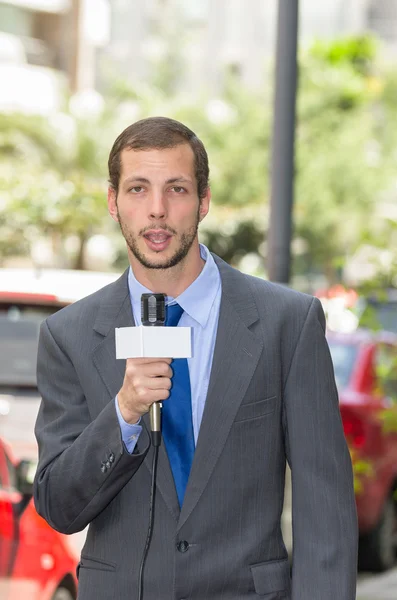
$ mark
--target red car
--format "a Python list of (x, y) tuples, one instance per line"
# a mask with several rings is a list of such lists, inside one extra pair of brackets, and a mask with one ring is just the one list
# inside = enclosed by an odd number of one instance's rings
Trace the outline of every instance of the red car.
[(77, 583), (76, 574), (77, 558), (69, 547), (66, 537), (53, 530), (36, 512), (32, 500), (32, 477), (36, 465), (29, 461), (14, 462), (10, 450), (0, 438), (0, 599), (5, 600), (20, 600), (24, 598), (31, 600), (75, 600), (77, 596)]
[[(53, 530), (36, 512), (31, 498), (33, 477), (37, 455), (37, 447), (33, 432), (40, 401), (36, 383), (36, 362), (39, 327), (43, 319), (65, 306), (85, 295), (91, 293), (117, 278), (117, 274), (52, 270), (0, 269), (0, 429), (2, 438), (0, 444), (0, 600), (75, 600), (77, 596), (76, 572), (78, 548), (72, 544), (68, 536), (64, 536)], [(16, 461), (15, 456), (29, 457), (32, 461)], [(11, 445), (6, 447), (5, 440)]]
[(395, 565), (397, 548), (397, 433), (385, 433), (384, 425), (381, 417), (384, 410), (394, 406), (397, 411), (397, 335), (382, 333), (377, 334), (359, 330), (353, 333), (328, 333), (327, 337), (334, 365), (336, 382), (339, 390), (340, 406), (345, 434), (351, 449), (357, 460), (362, 460), (370, 465), (371, 472), (358, 477), (362, 487), (356, 495), (360, 534), (359, 567), (364, 570), (383, 571)]

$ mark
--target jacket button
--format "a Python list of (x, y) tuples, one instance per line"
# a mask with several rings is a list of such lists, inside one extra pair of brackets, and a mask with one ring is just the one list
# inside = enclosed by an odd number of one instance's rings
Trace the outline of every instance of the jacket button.
[(105, 473), (107, 469), (105, 464), (103, 462), (101, 465), (101, 469), (102, 473)]
[(183, 540), (183, 541), (178, 542), (177, 546), (177, 550), (182, 553), (186, 553), (189, 548), (189, 544), (187, 541)]
[(111, 466), (110, 460), (109, 462), (108, 460), (105, 464), (105, 465), (108, 470)]
[(112, 463), (114, 462), (114, 458), (115, 458), (113, 453), (110, 453), (109, 458), (109, 462)]

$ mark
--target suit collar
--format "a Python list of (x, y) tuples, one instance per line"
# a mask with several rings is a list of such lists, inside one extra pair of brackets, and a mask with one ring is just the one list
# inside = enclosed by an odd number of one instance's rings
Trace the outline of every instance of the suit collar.
[(250, 327), (254, 323), (259, 320), (259, 314), (250, 286), (249, 279), (243, 274), (229, 265), (215, 254), (213, 254), (214, 259), (218, 267), (221, 276), (222, 286), (222, 296), (227, 298), (239, 317), (246, 327)]
[[(114, 325), (121, 319), (123, 323), (125, 320), (131, 321), (132, 317), (131, 305), (129, 307), (131, 315), (131, 319), (126, 319), (126, 315), (122, 316), (123, 311), (128, 310), (128, 306), (129, 302), (126, 302), (127, 297), (129, 301), (128, 282), (128, 268), (117, 280), (101, 290), (102, 297), (93, 329), (103, 336), (107, 336), (111, 329), (122, 325)], [(128, 322), (129, 326), (131, 326), (131, 322)]]
[[(249, 281), (247, 277), (229, 265), (216, 255), (212, 254), (220, 273), (222, 285), (222, 296), (227, 297), (239, 317), (244, 324), (249, 327), (259, 319), (259, 314), (250, 287)], [(108, 335), (109, 331), (115, 327), (115, 322), (121, 318), (120, 312), (123, 310), (128, 310), (126, 299), (129, 295), (128, 282), (128, 277), (129, 269), (127, 269), (118, 280), (102, 289), (103, 296), (94, 325), (94, 330), (104, 336)], [(131, 314), (132, 310), (130, 306)]]

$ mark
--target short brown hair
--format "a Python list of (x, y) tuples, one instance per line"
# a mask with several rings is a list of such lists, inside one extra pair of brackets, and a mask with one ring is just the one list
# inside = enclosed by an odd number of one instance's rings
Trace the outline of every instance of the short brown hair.
[(203, 144), (193, 131), (178, 121), (164, 117), (151, 117), (136, 122), (126, 128), (116, 139), (110, 152), (108, 161), (109, 177), (109, 183), (118, 195), (121, 166), (120, 154), (125, 148), (136, 150), (172, 148), (181, 144), (188, 143), (193, 150), (195, 174), (199, 199), (204, 197), (209, 185), (209, 169), (207, 153)]

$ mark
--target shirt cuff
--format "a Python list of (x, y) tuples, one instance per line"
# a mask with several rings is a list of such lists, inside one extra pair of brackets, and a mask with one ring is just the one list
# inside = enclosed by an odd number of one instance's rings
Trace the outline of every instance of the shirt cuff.
[(124, 443), (129, 453), (132, 454), (134, 450), (141, 432), (142, 432), (142, 426), (138, 424), (140, 423), (141, 419), (140, 418), (137, 424), (130, 424), (126, 422), (123, 418), (119, 407), (117, 395), (116, 394), (115, 401), (115, 406), (118, 419), (121, 431), (122, 440)]

